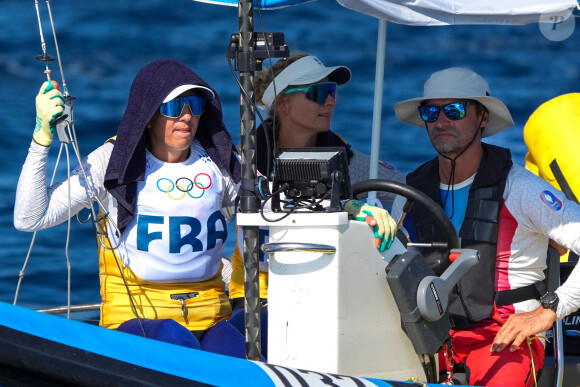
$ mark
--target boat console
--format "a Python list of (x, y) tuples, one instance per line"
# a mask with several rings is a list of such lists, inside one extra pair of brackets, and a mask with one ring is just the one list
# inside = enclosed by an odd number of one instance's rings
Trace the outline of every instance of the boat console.
[[(258, 213), (237, 213), (238, 226), (269, 227), (269, 241), (261, 246), (263, 252), (269, 255), (268, 317), (268, 363), (327, 373), (401, 380), (416, 378), (436, 382), (437, 372), (434, 356), (448, 336), (450, 322), (446, 311), (449, 293), (463, 273), (478, 262), (479, 254), (474, 250), (453, 250), (457, 258), (440, 277), (435, 276), (424, 258), (406, 242), (396, 239), (389, 250), (381, 253), (375, 248), (373, 231), (365, 222), (348, 220), (348, 213), (336, 209), (336, 197), (351, 193), (349, 182), (337, 177), (336, 170), (348, 179), (348, 172), (344, 173), (345, 163), (332, 152), (320, 153), (293, 149), (290, 154), (277, 160), (278, 175), (274, 176), (273, 210), (265, 217)], [(435, 247), (445, 246), (451, 249), (457, 247), (457, 238), (454, 228), (439, 207), (423, 194), (399, 183), (382, 181), (388, 188), (433, 212), (437, 221), (444, 223), (448, 242), (434, 242)], [(285, 197), (293, 196), (318, 200), (327, 192), (333, 197), (330, 208), (324, 211), (320, 206), (302, 207), (295, 203), (284, 208), (278, 196), (281, 188), (287, 190)], [(362, 188), (368, 191), (383, 189), (372, 184)], [(315, 159), (313, 169), (308, 165), (308, 158)], [(296, 175), (296, 170), (310, 175), (305, 177)], [(356, 195), (361, 190), (359, 186), (352, 188)]]

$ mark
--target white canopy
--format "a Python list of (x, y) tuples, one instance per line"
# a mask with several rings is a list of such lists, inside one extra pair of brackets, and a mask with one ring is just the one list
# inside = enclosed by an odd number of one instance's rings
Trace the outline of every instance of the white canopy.
[(474, 0), (336, 0), (339, 4), (354, 11), (370, 15), (380, 19), (401, 24), (426, 26), (427, 25), (486, 24), (502, 24), (519, 25), (542, 21), (549, 22), (559, 22), (554, 16), (562, 16), (566, 19), (579, 4), (577, 0), (494, 0), (488, 1)]
[[(455, 0), (336, 0), (339, 4), (354, 11), (370, 15), (377, 18), (401, 24), (414, 25), (492, 24), (503, 24), (518, 25), (550, 20), (550, 16), (557, 15), (568, 17), (573, 10), (580, 5), (578, 0)], [(253, 0), (254, 6), (263, 9), (274, 9), (281, 8), (315, 0)], [(219, 5), (238, 6), (238, 0), (193, 0)], [(553, 19), (553, 23), (559, 21)]]

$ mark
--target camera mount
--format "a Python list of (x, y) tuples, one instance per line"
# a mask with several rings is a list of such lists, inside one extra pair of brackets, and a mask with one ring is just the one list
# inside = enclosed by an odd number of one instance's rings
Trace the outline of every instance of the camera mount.
[(248, 52), (242, 52), (239, 47), (240, 43), (240, 38), (238, 33), (231, 34), (230, 42), (227, 49), (226, 56), (229, 60), (234, 59), (236, 71), (258, 71), (262, 69), (262, 61), (267, 58), (288, 57), (290, 53), (288, 46), (285, 43), (285, 38), (283, 32), (256, 32), (254, 35), (253, 50)]

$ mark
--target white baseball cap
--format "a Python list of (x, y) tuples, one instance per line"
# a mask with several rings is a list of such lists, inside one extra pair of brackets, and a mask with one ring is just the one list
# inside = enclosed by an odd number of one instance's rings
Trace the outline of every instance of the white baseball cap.
[(339, 85), (347, 83), (351, 77), (351, 72), (348, 67), (342, 66), (326, 67), (316, 56), (305, 56), (292, 63), (278, 74), (266, 89), (262, 97), (262, 101), (265, 107), (269, 109), (278, 94), (291, 85), (305, 85), (317, 82), (324, 78), (328, 77), (330, 82), (335, 82)]
[(199, 89), (202, 93), (207, 99), (214, 99), (215, 95), (212, 90), (202, 85), (187, 84), (179, 86), (170, 92), (164, 100), (163, 103), (168, 102), (177, 97), (181, 94), (189, 90), (194, 89)]

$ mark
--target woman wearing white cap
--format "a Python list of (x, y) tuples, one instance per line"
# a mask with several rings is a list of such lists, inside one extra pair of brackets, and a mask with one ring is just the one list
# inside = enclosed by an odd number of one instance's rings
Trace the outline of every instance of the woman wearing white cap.
[[(332, 114), (337, 103), (337, 86), (347, 83), (351, 77), (351, 71), (345, 66), (326, 67), (317, 57), (304, 54), (297, 54), (277, 61), (270, 69), (265, 69), (256, 75), (255, 84), (256, 101), (267, 109), (269, 118), (257, 129), (257, 170), (268, 177), (273, 166), (273, 156), (282, 147), (322, 147), (326, 146), (343, 147), (347, 150), (351, 183), (355, 183), (369, 178), (370, 157), (354, 149), (342, 137), (330, 130)], [(241, 306), (243, 299), (243, 268), (240, 250), (236, 248), (232, 260), (233, 271), (230, 286), (230, 296), (234, 301), (234, 308)], [(378, 178), (404, 182), (404, 174), (382, 160), (379, 164)], [(267, 298), (267, 270), (266, 259), (261, 252), (260, 294), (263, 299)], [(394, 195), (383, 193), (378, 193), (378, 200), (389, 206), (393, 203)], [(268, 143), (274, 149), (268, 150)]]
[[(576, 268), (567, 281), (555, 293), (547, 292), (543, 282), (549, 239), (553, 240), (577, 253), (580, 249), (578, 226), (580, 222), (580, 207), (539, 177), (512, 162), (509, 150), (484, 143), (481, 138), (493, 135), (513, 125), (511, 115), (503, 103), (490, 95), (488, 83), (473, 71), (462, 68), (450, 68), (432, 74), (425, 84), (423, 96), (397, 103), (394, 110), (400, 121), (426, 129), (430, 140), (439, 155), (407, 175), (406, 183), (427, 194), (443, 208), (456, 226), (462, 247), (480, 251), (480, 261), (462, 277), (450, 295), (449, 310), (454, 326), (451, 332), (452, 352), (446, 352), (452, 358), (439, 364), (447, 364), (451, 374), (453, 363), (463, 363), (467, 371), (469, 385), (504, 386), (532, 386), (544, 359), (544, 347), (541, 341), (533, 336), (548, 329), (556, 319), (560, 319), (580, 307), (580, 268)], [(414, 226), (413, 239), (420, 242), (441, 241), (441, 234), (431, 219), (419, 209), (413, 208), (405, 219), (408, 230)], [(450, 264), (445, 250), (425, 250), (423, 254), (438, 274)], [(397, 198), (393, 206), (393, 217), (398, 218), (404, 202)], [(510, 351), (501, 351), (509, 345)]]
[[(351, 77), (351, 71), (345, 66), (326, 67), (317, 57), (304, 54), (298, 54), (285, 58), (273, 64), (271, 69), (265, 69), (256, 75), (255, 88), (256, 100), (267, 109), (269, 118), (257, 130), (258, 171), (268, 177), (272, 166), (272, 160), (266, 159), (269, 154), (272, 158), (275, 152), (268, 152), (266, 139), (268, 135), (269, 144), (277, 151), (283, 147), (345, 146), (349, 155), (349, 170), (351, 182), (355, 183), (368, 178), (370, 158), (366, 155), (353, 149), (343, 138), (330, 130), (333, 111), (337, 103), (337, 86), (347, 83)], [(404, 175), (386, 162), (380, 162), (378, 178), (404, 182)], [(378, 193), (380, 201), (390, 206), (395, 196), (387, 193)]]
[(99, 262), (101, 286), (101, 326), (188, 346), (245, 358), (245, 339), (227, 320), (232, 312), (221, 275), (221, 260), (227, 233), (227, 221), (232, 217), (240, 179), (240, 164), (231, 138), (224, 125), (219, 97), (202, 78), (185, 65), (174, 60), (157, 60), (142, 68), (133, 81), (126, 110), (115, 139), (106, 143), (89, 154), (83, 168), (76, 168), (68, 180), (46, 187), (46, 163), (53, 133), (52, 120), (63, 112), (63, 95), (46, 82), (36, 99), (37, 121), (32, 143), (18, 183), (14, 220), (16, 229), (27, 231), (40, 230), (60, 224), (95, 200), (103, 204), (108, 215), (100, 224), (105, 240), (99, 247)]

